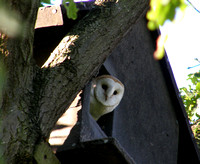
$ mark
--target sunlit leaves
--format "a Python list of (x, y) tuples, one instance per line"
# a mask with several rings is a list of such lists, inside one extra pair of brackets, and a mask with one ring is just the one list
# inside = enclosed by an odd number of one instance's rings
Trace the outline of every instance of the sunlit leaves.
[[(196, 120), (198, 121), (194, 121), (196, 122), (192, 125), (192, 130), (194, 134), (195, 140), (196, 138), (197, 145), (200, 151), (200, 119)], [(198, 117), (200, 118), (200, 116)]]
[(200, 73), (196, 73), (194, 74), (189, 74), (188, 76), (188, 80), (190, 80), (192, 84), (187, 87), (180, 88), (181, 97), (183, 100), (184, 105), (189, 119), (191, 123), (194, 123), (194, 115), (196, 119), (199, 118), (200, 118), (196, 110), (197, 108), (200, 104)]
[(200, 91), (200, 83), (199, 81), (196, 85), (196, 89), (199, 93)]
[(155, 29), (159, 28), (160, 25), (163, 25), (166, 20), (170, 20), (172, 21), (174, 19), (177, 7), (178, 8), (179, 8), (183, 11), (186, 7), (184, 0), (151, 0), (150, 5), (150, 9), (147, 14), (147, 19), (149, 20), (148, 24), (148, 28), (151, 30), (155, 30)]
[(62, 3), (66, 9), (67, 10), (67, 14), (68, 18), (73, 19), (73, 20), (77, 19), (77, 14), (78, 10), (76, 6), (76, 5), (73, 0), (63, 0)]

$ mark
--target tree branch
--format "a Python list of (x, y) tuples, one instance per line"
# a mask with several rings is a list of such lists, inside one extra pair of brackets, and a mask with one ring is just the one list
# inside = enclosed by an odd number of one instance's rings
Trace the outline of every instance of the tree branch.
[[(77, 94), (98, 70), (98, 69), (119, 42), (127, 32), (132, 25), (136, 22), (138, 18), (146, 12), (149, 2), (148, 0), (121, 0), (117, 3), (110, 3), (106, 4), (106, 7), (99, 7), (92, 11), (76, 25), (65, 39), (69, 40), (63, 44), (67, 47), (63, 51), (52, 54), (51, 59), (44, 67), (43, 77), (45, 85), (43, 89), (42, 96), (40, 103), (40, 110), (41, 108), (40, 116), (41, 128), (44, 136), (48, 136), (56, 121), (70, 104)], [(69, 36), (76, 36), (78, 39), (72, 42)], [(62, 62), (58, 62), (58, 56), (64, 60)]]
[[(3, 152), (5, 159), (8, 163), (17, 163), (23, 158), (30, 160), (32, 159), (32, 155), (34, 148), (32, 145), (37, 141), (38, 137), (37, 130), (33, 131), (34, 123), (32, 122), (33, 114), (31, 105), (33, 101), (33, 81), (35, 74), (35, 68), (33, 62), (32, 48), (33, 43), (34, 31), (34, 23), (36, 19), (37, 11), (38, 6), (39, 8), (39, 0), (31, 1), (13, 0), (9, 0), (5, 3), (7, 3), (9, 7), (7, 10), (15, 11), (16, 17), (20, 17), (21, 21), (23, 22), (22, 27), (21, 35), (17, 37), (13, 38), (6, 37), (3, 41), (5, 43), (6, 54), (1, 54), (2, 59), (6, 68), (6, 83), (3, 89), (2, 95), (2, 99), (0, 102), (1, 115), (0, 138), (0, 146), (4, 147), (0, 150)], [(27, 136), (31, 134), (31, 138)], [(0, 35), (6, 35), (1, 33)]]

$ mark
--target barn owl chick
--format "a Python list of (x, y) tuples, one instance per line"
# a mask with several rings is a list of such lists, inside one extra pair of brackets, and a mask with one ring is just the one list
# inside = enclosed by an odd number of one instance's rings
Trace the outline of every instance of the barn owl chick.
[(123, 96), (124, 92), (124, 85), (117, 79), (112, 76), (108, 75), (103, 75), (96, 78), (92, 81), (92, 84), (90, 96), (90, 113), (95, 120), (98, 120), (101, 116), (105, 114), (113, 111), (117, 106), (120, 102)]

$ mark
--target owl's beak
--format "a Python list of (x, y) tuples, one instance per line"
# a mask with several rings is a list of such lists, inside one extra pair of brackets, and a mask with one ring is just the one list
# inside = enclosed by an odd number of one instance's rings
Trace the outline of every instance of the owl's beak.
[(107, 94), (103, 94), (105, 95), (105, 99), (107, 102), (108, 96)]

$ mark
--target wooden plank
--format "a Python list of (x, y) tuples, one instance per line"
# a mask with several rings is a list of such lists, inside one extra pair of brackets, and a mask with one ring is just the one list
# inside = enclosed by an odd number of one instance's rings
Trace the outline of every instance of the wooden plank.
[(129, 154), (125, 151), (118, 141), (113, 138), (103, 138), (101, 139), (88, 141), (86, 142), (77, 143), (76, 145), (73, 145), (67, 150), (62, 151), (57, 153), (56, 155), (61, 162), (61, 163), (78, 164), (82, 163), (93, 164), (136, 164), (136, 163), (133, 158), (131, 158)]
[(35, 25), (35, 29), (40, 28), (55, 26), (59, 26), (63, 25), (63, 18), (61, 8), (60, 6), (54, 5), (55, 6), (40, 7), (38, 11), (37, 20)]

